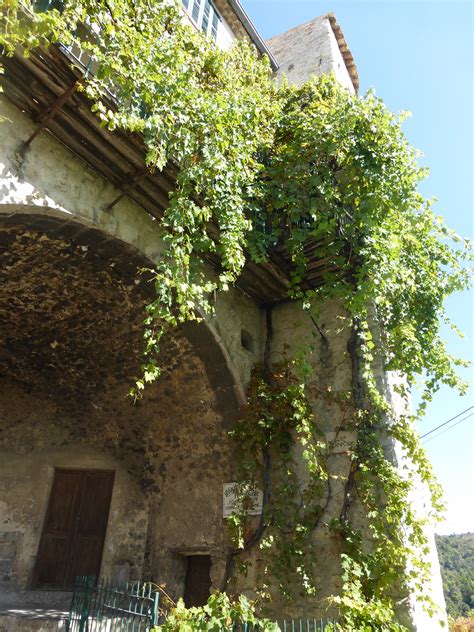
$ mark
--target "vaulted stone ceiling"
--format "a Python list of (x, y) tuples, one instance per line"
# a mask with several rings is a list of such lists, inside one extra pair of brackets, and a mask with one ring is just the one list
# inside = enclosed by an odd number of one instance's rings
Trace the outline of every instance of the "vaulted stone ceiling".
[[(0, 374), (25, 386), (84, 403), (110, 387), (121, 385), (125, 396), (139, 372), (143, 346), (143, 321), (151, 286), (138, 278), (137, 269), (146, 263), (123, 243), (113, 239), (105, 240), (100, 232), (70, 223), (59, 223), (50, 218), (18, 217), (0, 223)], [(184, 355), (192, 355), (191, 345), (178, 331), (164, 340), (160, 361), (165, 374), (177, 366)]]
[(162, 370), (160, 378), (146, 389), (143, 399), (135, 403), (127, 394), (141, 368), (145, 307), (153, 291), (151, 283), (137, 282), (137, 269), (148, 263), (124, 243), (73, 221), (63, 223), (53, 218), (18, 214), (6, 218), (0, 214), (0, 449), (23, 453), (76, 446), (108, 453), (121, 460), (148, 492), (154, 493), (179, 479), (186, 482), (192, 471), (197, 478), (221, 476), (230, 459), (227, 432), (240, 411), (233, 383), (220, 348), (206, 326), (193, 324), (182, 330), (173, 330), (164, 337), (158, 362)]

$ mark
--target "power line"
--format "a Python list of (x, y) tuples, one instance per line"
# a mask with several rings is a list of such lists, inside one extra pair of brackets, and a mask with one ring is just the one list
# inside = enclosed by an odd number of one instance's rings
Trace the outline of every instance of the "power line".
[(449, 419), (436, 427), (427, 433), (426, 433), (420, 437), (422, 439), (426, 437), (434, 432), (440, 428), (446, 425), (452, 421), (463, 415), (474, 408), (474, 405), (469, 407), (455, 416)]
[(423, 443), (425, 444), (434, 439), (439, 437), (439, 436), (452, 429), (459, 424), (464, 421), (473, 416), (474, 416), (474, 412), (471, 413), (465, 417), (461, 418), (461, 419), (451, 426), (442, 431), (436, 435), (432, 437)]

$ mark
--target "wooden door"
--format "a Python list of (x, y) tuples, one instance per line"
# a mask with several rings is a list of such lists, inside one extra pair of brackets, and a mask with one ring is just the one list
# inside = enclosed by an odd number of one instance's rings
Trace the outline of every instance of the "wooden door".
[(209, 598), (211, 585), (210, 573), (211, 565), (211, 557), (208, 555), (193, 555), (187, 557), (188, 565), (186, 579), (184, 600), (186, 607), (197, 606), (201, 606), (205, 604)]
[(72, 588), (76, 575), (99, 575), (114, 478), (114, 471), (92, 470), (78, 470), (56, 469), (37, 557), (33, 583), (35, 588), (68, 590)]

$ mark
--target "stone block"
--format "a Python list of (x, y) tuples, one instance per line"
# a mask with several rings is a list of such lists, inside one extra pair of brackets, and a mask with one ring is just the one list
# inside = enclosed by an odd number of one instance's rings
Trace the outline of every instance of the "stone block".
[(17, 543), (19, 536), (18, 532), (0, 532), (0, 569), (2, 569), (2, 563), (5, 562), (11, 563), (11, 561), (15, 558), (17, 546)]

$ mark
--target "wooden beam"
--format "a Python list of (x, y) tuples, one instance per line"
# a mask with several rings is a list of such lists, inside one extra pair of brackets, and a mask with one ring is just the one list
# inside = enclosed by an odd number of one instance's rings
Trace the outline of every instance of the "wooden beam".
[(35, 130), (24, 143), (21, 149), (21, 153), (24, 153), (41, 131), (45, 129), (50, 121), (52, 120), (61, 109), (67, 101), (77, 89), (81, 81), (76, 81), (60, 95), (55, 102), (51, 104), (48, 108), (37, 117), (39, 124)]
[(147, 168), (143, 168), (139, 170), (125, 182), (123, 186), (119, 188), (121, 192), (108, 206), (107, 204), (106, 210), (111, 210), (122, 198), (126, 196), (129, 191), (141, 180), (147, 175)]

